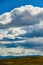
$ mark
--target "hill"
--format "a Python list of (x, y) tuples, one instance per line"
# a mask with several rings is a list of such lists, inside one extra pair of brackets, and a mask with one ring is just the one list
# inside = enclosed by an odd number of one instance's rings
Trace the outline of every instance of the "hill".
[(2, 59), (0, 59), (0, 65), (43, 65), (43, 56), (29, 56), (27, 57), (15, 58)]

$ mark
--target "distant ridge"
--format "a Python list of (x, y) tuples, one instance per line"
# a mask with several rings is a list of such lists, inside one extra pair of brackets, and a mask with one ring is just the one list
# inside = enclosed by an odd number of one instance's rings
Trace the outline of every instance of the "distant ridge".
[(0, 65), (43, 65), (43, 56), (24, 56), (26, 57), (22, 57), (14, 58), (15, 57), (11, 58), (12, 57), (7, 58), (3, 59), (5, 58), (1, 59), (0, 60)]
[(31, 57), (37, 57), (42, 55), (29, 55), (27, 56), (0, 56), (0, 59), (4, 59), (11, 58), (20, 58)]

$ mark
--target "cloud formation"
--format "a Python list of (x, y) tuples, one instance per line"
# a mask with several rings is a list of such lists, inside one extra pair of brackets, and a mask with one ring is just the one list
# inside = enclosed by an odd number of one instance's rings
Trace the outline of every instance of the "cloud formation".
[(25, 31), (22, 27), (12, 27), (14, 28), (5, 29), (1, 29), (0, 32), (0, 40), (4, 38), (14, 39), (20, 35), (22, 35), (26, 33), (26, 29)]
[(1, 15), (0, 16), (0, 24), (6, 25), (7, 24), (11, 22), (12, 18), (11, 17), (11, 13), (10, 12), (8, 13), (8, 12)]
[[(39, 53), (39, 56), (41, 52), (41, 54), (43, 53), (39, 50), (33, 49), (27, 49), (18, 47), (16, 48), (0, 48), (0, 56), (20, 56), (33, 55), (38, 55)], [(2, 50), (2, 51), (1, 52), (1, 50)]]
[(37, 24), (43, 21), (43, 8), (37, 7), (35, 7), (31, 5), (25, 5), (27, 6), (22, 6), (18, 8), (16, 8), (7, 13), (5, 13), (1, 15), (0, 16), (0, 28), (5, 28), (17, 26), (22, 26), (27, 25), (25, 26), (30, 25), (32, 25)]
[(16, 8), (12, 10), (9, 12), (3, 13), (5, 14), (0, 15), (0, 50), (4, 50), (2, 51), (0, 51), (0, 55), (5, 56), (10, 56), (8, 55), (17, 56), (32, 55), (39, 55), (37, 54), (42, 55), (43, 55), (43, 8), (37, 7), (35, 7), (31, 5), (25, 5), (27, 6), (22, 6), (18, 8)]

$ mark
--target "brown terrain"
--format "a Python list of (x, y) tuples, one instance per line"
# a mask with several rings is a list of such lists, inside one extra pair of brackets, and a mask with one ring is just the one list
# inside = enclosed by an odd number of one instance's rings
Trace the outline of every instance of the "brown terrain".
[(43, 56), (32, 56), (28, 57), (30, 56), (27, 57), (15, 58), (1, 59), (0, 60), (0, 65), (43, 65)]

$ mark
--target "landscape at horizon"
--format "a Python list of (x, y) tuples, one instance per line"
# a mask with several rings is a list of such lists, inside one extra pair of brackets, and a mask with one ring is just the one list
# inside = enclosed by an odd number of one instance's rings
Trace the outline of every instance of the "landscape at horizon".
[[(0, 0), (0, 64), (3, 65), (13, 65), (11, 64), (15, 65), (17, 64), (20, 65), (34, 65), (35, 62), (35, 65), (43, 65), (43, 0)], [(6, 64), (7, 61), (8, 64)], [(5, 59), (5, 63), (4, 61)], [(12, 59), (12, 63), (11, 61)]]

